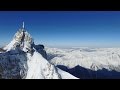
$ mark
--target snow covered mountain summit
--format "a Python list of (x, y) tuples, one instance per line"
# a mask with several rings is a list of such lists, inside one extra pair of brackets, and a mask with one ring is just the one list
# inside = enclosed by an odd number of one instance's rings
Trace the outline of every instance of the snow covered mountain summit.
[(22, 28), (21, 30), (20, 28), (18, 32), (17, 30), (17, 32), (14, 36), (13, 40), (5, 47), (4, 46), (4, 50), (11, 51), (9, 50), (14, 49), (18, 47), (22, 49), (23, 51), (28, 52), (26, 51), (31, 51), (32, 47), (33, 49), (34, 42), (32, 38), (28, 32), (26, 31), (24, 31), (26, 30)]
[(24, 27), (24, 23), (23, 22), (23, 27), (17, 31), (17, 32), (14, 36), (12, 41), (7, 45), (3, 48), (3, 51), (5, 52), (0, 53), (0, 78), (7, 79), (77, 79), (77, 78), (70, 74), (56, 67), (45, 59), (47, 58), (46, 52), (43, 45), (35, 45), (34, 42), (33, 38), (30, 35), (25, 29)]

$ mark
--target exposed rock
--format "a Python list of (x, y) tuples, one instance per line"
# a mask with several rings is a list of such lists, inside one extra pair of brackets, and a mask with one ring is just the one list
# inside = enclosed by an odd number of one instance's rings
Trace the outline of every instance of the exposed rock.
[(46, 59), (47, 59), (47, 54), (45, 50), (44, 49), (44, 45), (35, 45), (35, 49)]

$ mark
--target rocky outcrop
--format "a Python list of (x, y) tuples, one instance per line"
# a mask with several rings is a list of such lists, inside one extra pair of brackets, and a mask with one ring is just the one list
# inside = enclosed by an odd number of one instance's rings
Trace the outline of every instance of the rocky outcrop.
[(0, 49), (0, 53), (2, 53), (6, 51), (7, 50), (5, 50), (1, 48)]
[(9, 79), (20, 79), (25, 77), (26, 76), (27, 66), (27, 59), (25, 54), (26, 53), (20, 50), (16, 49), (14, 50), (8, 51), (8, 52), (0, 54), (0, 74), (2, 78)]

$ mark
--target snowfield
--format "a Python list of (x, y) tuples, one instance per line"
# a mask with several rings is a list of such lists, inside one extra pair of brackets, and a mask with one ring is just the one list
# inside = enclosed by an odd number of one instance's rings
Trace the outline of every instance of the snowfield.
[(31, 60), (28, 61), (28, 67), (29, 65), (28, 70), (28, 71), (26, 79), (77, 79), (77, 78), (64, 71), (57, 68), (55, 68), (55, 66), (51, 64), (46, 60), (42, 57), (42, 55), (37, 52), (34, 52), (33, 56), (32, 56)]

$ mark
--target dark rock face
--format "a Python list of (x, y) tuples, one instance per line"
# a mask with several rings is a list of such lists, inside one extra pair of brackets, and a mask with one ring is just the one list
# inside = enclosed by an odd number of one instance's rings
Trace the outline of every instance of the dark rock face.
[(46, 59), (47, 59), (47, 55), (45, 50), (44, 49), (44, 45), (35, 45), (34, 48)]
[(0, 65), (0, 79), (2, 79), (2, 75), (3, 69), (1, 63)]
[(13, 50), (3, 53), (0, 54), (0, 78), (7, 79), (20, 79), (25, 77), (26, 76), (27, 66), (27, 58), (25, 52), (24, 52), (21, 50), (16, 49), (14, 50)]
[(1, 48), (0, 47), (0, 52), (5, 52), (7, 50), (5, 50)]
[(120, 72), (118, 72), (114, 70), (108, 71), (108, 70), (104, 68), (100, 70), (94, 71), (90, 69), (87, 69), (78, 65), (78, 66), (73, 67), (75, 68), (68, 68), (65, 66), (61, 65), (57, 65), (57, 67), (67, 72), (68, 72), (73, 75), (81, 79), (120, 79)]

